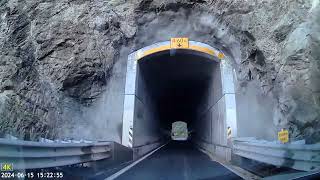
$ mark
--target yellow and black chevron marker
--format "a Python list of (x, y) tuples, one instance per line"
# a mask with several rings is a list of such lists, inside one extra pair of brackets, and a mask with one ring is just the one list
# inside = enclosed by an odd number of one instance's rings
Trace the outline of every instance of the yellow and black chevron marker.
[(131, 147), (133, 146), (133, 128), (132, 125), (129, 129), (129, 142), (128, 146)]
[(231, 137), (232, 132), (231, 134), (231, 128), (229, 126), (227, 129), (227, 139), (230, 139)]

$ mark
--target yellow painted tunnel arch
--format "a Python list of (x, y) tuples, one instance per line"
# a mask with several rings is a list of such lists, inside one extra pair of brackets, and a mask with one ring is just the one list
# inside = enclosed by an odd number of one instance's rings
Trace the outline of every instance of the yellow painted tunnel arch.
[(216, 57), (215, 59), (219, 59), (220, 60), (224, 58), (226, 56), (222, 52), (204, 43), (193, 41), (191, 41), (187, 38), (171, 38), (171, 40), (154, 44), (141, 49), (137, 51), (136, 52), (135, 60), (139, 60), (147, 56), (160, 52), (170, 50), (178, 49), (191, 50), (207, 54)]

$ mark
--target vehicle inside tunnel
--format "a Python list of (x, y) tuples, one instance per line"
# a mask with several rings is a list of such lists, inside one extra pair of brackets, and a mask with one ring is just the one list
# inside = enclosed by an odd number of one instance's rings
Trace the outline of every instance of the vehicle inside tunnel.
[[(208, 93), (212, 93), (214, 90), (210, 88), (213, 81), (213, 76), (215, 68), (219, 63), (213, 60), (213, 57), (199, 52), (187, 50), (175, 50), (175, 52), (166, 51), (150, 55), (143, 58), (138, 61), (138, 83), (137, 92), (138, 97), (143, 96), (143, 94), (149, 94), (150, 98), (150, 106), (147, 107), (152, 115), (156, 120), (160, 131), (170, 132), (171, 126), (175, 121), (182, 121), (187, 123), (190, 130), (195, 129), (195, 125), (204, 111), (204, 106), (208, 104)], [(140, 84), (145, 84), (141, 86)]]

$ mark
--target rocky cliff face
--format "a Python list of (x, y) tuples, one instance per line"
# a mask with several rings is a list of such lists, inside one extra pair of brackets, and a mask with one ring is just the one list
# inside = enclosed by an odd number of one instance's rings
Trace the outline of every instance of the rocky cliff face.
[[(233, 59), (233, 64), (237, 72), (238, 93), (246, 92), (250, 81), (257, 82), (260, 95), (269, 97), (275, 101), (272, 110), (273, 124), (279, 128), (289, 128), (293, 139), (304, 138), (319, 142), (320, 110), (320, 84), (319, 80), (320, 54), (320, 7), (318, 0), (283, 1), (269, 0), (238, 0), (234, 1), (220, 0), (168, 0), (162, 1), (144, 0), (118, 1), (114, 0), (108, 1), (101, 0), (87, 1), (62, 0), (53, 2), (45, 1), (3, 0), (0, 5), (0, 131), (2, 135), (9, 133), (27, 139), (35, 139), (39, 137), (55, 138), (57, 136), (70, 136), (63, 127), (74, 128), (76, 124), (81, 124), (90, 129), (86, 124), (93, 119), (82, 115), (92, 107), (96, 107), (105, 94), (122, 94), (116, 87), (121, 87), (124, 82), (125, 62), (120, 55), (120, 49), (129, 48), (123, 54), (158, 41), (168, 40), (172, 36), (187, 36), (192, 39), (215, 45)], [(121, 106), (121, 98), (108, 97), (105, 109), (111, 112), (114, 105)], [(107, 134), (92, 136), (106, 138)], [(110, 126), (111, 121), (104, 126)]]
[(0, 55), (1, 62), (0, 73), (0, 86), (2, 99), (1, 104), (2, 113), (1, 120), (1, 132), (7, 134), (9, 130), (16, 135), (20, 135), (27, 139), (39, 136), (50, 137), (58, 135), (57, 131), (70, 119), (64, 116), (63, 111), (67, 111), (63, 105), (74, 107), (78, 104), (89, 104), (97, 98), (105, 88), (113, 66), (119, 54), (119, 45), (125, 41), (126, 35), (122, 33), (120, 20), (112, 10), (107, 2), (71, 1), (1, 1), (1, 11)]

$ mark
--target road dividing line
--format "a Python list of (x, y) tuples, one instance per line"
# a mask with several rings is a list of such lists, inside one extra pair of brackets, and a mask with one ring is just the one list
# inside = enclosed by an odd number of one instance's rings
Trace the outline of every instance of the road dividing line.
[(142, 161), (160, 149), (169, 143), (168, 141), (167, 143), (152, 151), (146, 155), (141, 158), (137, 160), (131, 164), (122, 169), (114, 174), (105, 179), (106, 180), (112, 180), (118, 177), (122, 174), (124, 173)]

